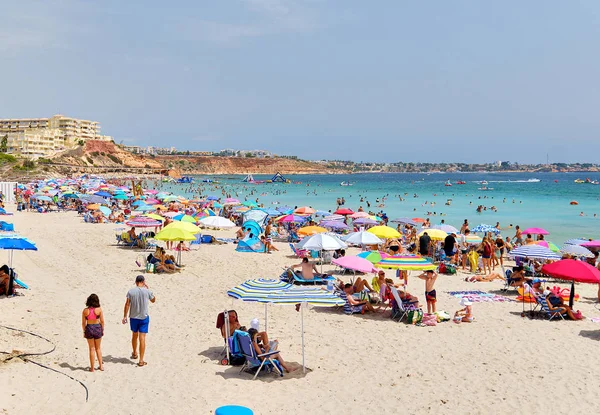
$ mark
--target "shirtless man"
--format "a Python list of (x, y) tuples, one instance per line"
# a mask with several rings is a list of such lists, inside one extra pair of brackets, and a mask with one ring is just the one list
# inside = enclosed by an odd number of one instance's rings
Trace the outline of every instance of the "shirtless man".
[(321, 276), (316, 267), (314, 263), (309, 262), (308, 258), (303, 258), (301, 263), (292, 266), (291, 269), (293, 270), (297, 268), (301, 268), (302, 277), (306, 280), (312, 280), (316, 277)]
[(432, 270), (428, 270), (417, 277), (425, 281), (425, 294), (427, 305), (428, 314), (436, 313), (436, 300), (437, 302), (435, 287), (434, 289), (435, 284), (438, 274)]

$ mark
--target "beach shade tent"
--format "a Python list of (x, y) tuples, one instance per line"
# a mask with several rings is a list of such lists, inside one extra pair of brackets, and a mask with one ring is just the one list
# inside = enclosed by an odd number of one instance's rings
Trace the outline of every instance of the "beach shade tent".
[(600, 270), (593, 266), (585, 262), (571, 259), (565, 259), (549, 264), (543, 264), (541, 272), (554, 278), (571, 281), (571, 285), (569, 305), (572, 309), (574, 300), (574, 282), (600, 284)]
[(484, 224), (480, 224), (470, 229), (471, 232), (478, 233), (489, 233), (500, 234), (500, 230), (490, 225)]
[(560, 249), (560, 253), (566, 254), (577, 257), (593, 258), (594, 254), (590, 250), (583, 246), (567, 244), (565, 243)]
[[(155, 235), (155, 239), (158, 240), (174, 242), (185, 241), (195, 241), (196, 237), (192, 233), (180, 228), (176, 227), (171, 227), (168, 225)], [(181, 253), (183, 251), (179, 250), (178, 251), (177, 265), (181, 266), (182, 262)]]
[(385, 257), (389, 256), (389, 255), (381, 251), (365, 251), (355, 255), (361, 258), (363, 258), (374, 264), (379, 262)]
[(430, 229), (438, 229), (443, 231), (449, 234), (453, 233), (455, 234), (459, 234), (459, 232), (454, 226), (446, 224), (441, 224), (437, 225), (433, 225)]
[(367, 230), (367, 232), (369, 232), (380, 238), (384, 239), (397, 238), (401, 237), (401, 234), (395, 229), (388, 226), (381, 225), (383, 226), (375, 226)]
[(376, 272), (376, 270), (372, 263), (366, 259), (356, 256), (344, 256), (333, 260), (332, 263), (345, 269), (357, 271), (365, 273)]
[(257, 237), (254, 233), (252, 237), (248, 237), (242, 240), (238, 241), (237, 248), (236, 246), (236, 251), (241, 252), (256, 252), (265, 253), (265, 246), (263, 242)]
[(303, 310), (307, 304), (319, 306), (342, 306), (346, 303), (340, 297), (329, 292), (316, 287), (299, 287), (284, 283), (274, 280), (260, 280), (251, 280), (229, 290), (227, 293), (230, 297), (244, 301), (255, 302), (265, 304), (265, 329), (267, 326), (267, 304), (294, 305), (300, 304), (301, 318), (302, 354), (302, 359), (303, 371), (306, 371), (305, 358), (305, 351), (303, 315)]
[(208, 227), (219, 228), (231, 228), (237, 226), (232, 221), (223, 217), (217, 216), (209, 216), (204, 218), (200, 219), (199, 223), (203, 225)]
[(533, 228), (528, 228), (522, 231), (523, 234), (531, 234), (544, 235), (548, 235), (549, 233), (548, 231), (542, 228), (532, 227)]
[(351, 215), (355, 212), (348, 208), (338, 208), (334, 213), (334, 214), (343, 215)]
[(130, 220), (125, 223), (127, 226), (134, 227), (157, 227), (162, 225), (162, 222), (154, 219), (141, 216), (138, 216)]
[(257, 237), (258, 238), (263, 231), (261, 226), (260, 225), (260, 224), (255, 221), (251, 220), (246, 220), (248, 221), (243, 222), (242, 228), (245, 230), (249, 230), (253, 237)]
[(334, 220), (330, 221), (321, 221), (319, 225), (320, 226), (330, 229), (335, 230), (344, 230), (349, 229), (348, 225), (346, 225), (343, 221), (339, 221)]
[(277, 222), (288, 223), (302, 223), (306, 221), (307, 219), (306, 217), (290, 214), (289, 215), (285, 215), (280, 217), (276, 219)]
[(37, 251), (37, 248), (33, 242), (26, 238), (20, 236), (16, 234), (6, 234), (0, 236), (0, 249), (9, 250), (8, 266), (12, 269), (13, 267), (13, 261), (14, 251), (17, 250), (23, 251), (24, 250), (30, 250)]
[(183, 230), (190, 233), (194, 235), (200, 233), (201, 229), (197, 226), (191, 223), (187, 222), (173, 222), (163, 228), (164, 229), (162, 230), (167, 229), (175, 228)]
[(326, 233), (321, 233), (310, 236), (308, 236), (302, 240), (296, 245), (297, 249), (328, 251), (342, 249), (346, 249), (348, 245), (337, 237)]
[(316, 212), (315, 209), (312, 208), (308, 206), (303, 206), (296, 209), (295, 209), (293, 213), (298, 214), (309, 214), (307, 215), (313, 214)]
[[(269, 218), (269, 214), (263, 210), (259, 209), (252, 209), (243, 213), (242, 216), (243, 222), (254, 221), (262, 226), (265, 226)], [(279, 215), (278, 211), (275, 215)]]
[(365, 231), (361, 231), (359, 232), (354, 232), (349, 234), (342, 238), (347, 244), (362, 245), (378, 245), (384, 242), (381, 239), (372, 233)]
[(356, 212), (351, 215), (350, 214), (350, 218), (354, 219), (365, 218), (369, 218), (370, 216), (367, 212), (361, 211), (360, 212)]
[(277, 172), (271, 179), (270, 181), (273, 183), (289, 183), (290, 181), (283, 176), (282, 176), (280, 172)]
[(529, 245), (524, 245), (516, 248), (509, 252), (509, 256), (516, 258), (523, 258), (545, 260), (557, 260), (561, 259), (561, 256), (555, 253), (548, 248), (534, 244)]
[(375, 220), (367, 217), (361, 217), (363, 218), (359, 218), (353, 221), (353, 224), (358, 225), (376, 225), (379, 223)]
[(194, 225), (197, 221), (197, 219), (192, 216), (184, 214), (179, 214), (175, 216), (174, 215), (173, 220), (185, 222), (194, 223)]
[(300, 236), (306, 236), (315, 235), (315, 234), (327, 232), (327, 229), (319, 226), (307, 226), (299, 229), (297, 233)]
[(392, 223), (396, 223), (414, 226), (418, 225), (417, 224), (417, 222), (412, 219), (405, 217), (400, 217), (402, 218), (397, 218), (390, 221)]
[(393, 269), (408, 271), (421, 271), (434, 270), (437, 266), (428, 259), (417, 255), (410, 255), (399, 255), (391, 256), (387, 255), (374, 265), (376, 268)]
[(443, 241), (448, 235), (449, 234), (443, 231), (443, 230), (432, 228), (427, 228), (420, 231), (416, 236), (420, 238), (425, 233), (427, 233), (431, 239), (431, 240), (438, 241)]

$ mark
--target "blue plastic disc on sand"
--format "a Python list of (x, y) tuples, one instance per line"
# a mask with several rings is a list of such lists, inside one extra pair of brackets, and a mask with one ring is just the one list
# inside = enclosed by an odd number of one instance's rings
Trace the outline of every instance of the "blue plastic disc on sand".
[(215, 414), (216, 415), (252, 415), (254, 414), (252, 410), (246, 407), (235, 405), (226, 405), (228, 406), (223, 406), (216, 409)]

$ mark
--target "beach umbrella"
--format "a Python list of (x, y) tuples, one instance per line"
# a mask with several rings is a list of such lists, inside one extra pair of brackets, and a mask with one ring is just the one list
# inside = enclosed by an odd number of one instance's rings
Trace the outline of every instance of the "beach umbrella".
[(291, 214), (277, 218), (276, 220), (277, 222), (288, 223), (301, 223), (307, 220), (306, 219), (305, 217), (304, 217)]
[(333, 250), (343, 249), (347, 248), (347, 244), (342, 241), (337, 237), (324, 233), (319, 233), (311, 236), (307, 236), (295, 246), (299, 249), (312, 250), (324, 250), (328, 251)]
[(349, 216), (353, 219), (363, 218), (367, 218), (371, 216), (366, 212), (362, 211), (358, 212), (356, 212)]
[(375, 220), (370, 218), (364, 217), (360, 218), (359, 218), (353, 221), (353, 224), (358, 225), (377, 225), (378, 222)]
[(157, 214), (149, 213), (151, 214), (145, 214), (144, 216), (149, 218), (157, 220), (162, 222), (166, 219), (164, 217)]
[(72, 193), (67, 193), (65, 194), (64, 194), (60, 197), (67, 199), (67, 198), (71, 198), (76, 199), (80, 197), (76, 194)]
[(342, 221), (323, 221), (325, 220), (321, 221), (319, 225), (323, 227), (335, 230), (342, 230), (349, 229), (348, 225), (347, 225)]
[(86, 206), (88, 210), (98, 210), (100, 207), (100, 205), (96, 204), (89, 204)]
[(159, 221), (154, 219), (139, 216), (130, 220), (125, 223), (127, 226), (134, 227), (157, 227), (162, 225), (162, 222)]
[(299, 229), (297, 233), (298, 233), (299, 236), (304, 236), (313, 235), (315, 234), (327, 232), (327, 229), (324, 228), (319, 226), (306, 226), (308, 227), (303, 227)]
[(111, 214), (111, 210), (108, 207), (104, 206), (100, 206), (99, 208), (100, 212), (101, 212), (106, 216), (110, 215)]
[(149, 198), (145, 200), (145, 203), (149, 205), (155, 205), (160, 204), (160, 201), (157, 199), (151, 198)]
[(490, 225), (484, 224), (480, 224), (471, 229), (470, 228), (471, 232), (480, 233), (478, 232), (485, 233), (490, 233), (499, 234), (500, 230)]
[(565, 259), (549, 264), (543, 264), (541, 272), (555, 278), (571, 281), (571, 287), (569, 305), (572, 309), (574, 298), (574, 282), (600, 284), (600, 270), (593, 266), (585, 262), (571, 259)]
[(587, 241), (579, 245), (586, 247), (591, 248), (599, 248), (600, 246), (600, 240), (593, 240), (591, 241)]
[(341, 215), (333, 214), (335, 215), (330, 215), (323, 217), (322, 221), (334, 221), (332, 220), (342, 221), (346, 218), (345, 217)]
[(533, 242), (538, 245), (543, 246), (550, 249), (551, 251), (556, 252), (560, 252), (560, 249), (553, 243), (549, 241), (541, 240), (539, 241)]
[[(196, 237), (190, 232), (183, 229), (179, 227), (170, 227), (168, 225), (155, 235), (155, 239), (160, 240), (173, 242), (180, 241), (195, 241)], [(177, 266), (182, 264), (181, 252), (183, 251), (179, 250), (178, 251)]]
[(199, 221), (202, 225), (217, 228), (231, 228), (237, 226), (232, 221), (223, 217), (217, 216), (210, 216), (203, 218)]
[(556, 260), (561, 259), (560, 255), (553, 252), (548, 248), (534, 244), (529, 245), (524, 245), (516, 248), (509, 252), (509, 256), (513, 257), (513, 258), (517, 257), (533, 259), (548, 260)]
[(100, 191), (93, 194), (96, 196), (98, 196), (104, 198), (109, 198), (113, 196), (112, 194), (105, 191)]
[(292, 213), (294, 208), (291, 207), (286, 205), (282, 205), (284, 206), (280, 206), (276, 207), (276, 210), (283, 213), (287, 214), (289, 213), (287, 212)]
[(219, 199), (219, 197), (212, 195), (211, 195), (207, 197), (207, 200), (211, 201), (215, 201)]
[(577, 257), (593, 258), (594, 254), (588, 249), (582, 246), (577, 245), (565, 244), (560, 248), (560, 252), (566, 254)]
[(16, 234), (5, 234), (0, 237), (0, 249), (9, 250), (9, 268), (13, 269), (12, 268), (14, 250), (33, 250), (37, 251), (37, 248), (33, 242), (26, 238), (20, 236)]
[(240, 204), (240, 201), (238, 199), (232, 198), (226, 198), (224, 202), (225, 205), (231, 205)]
[(356, 256), (344, 256), (333, 260), (332, 263), (341, 267), (345, 269), (348, 269), (365, 273), (376, 272), (376, 270), (371, 262), (363, 258)]
[(345, 242), (349, 244), (362, 245), (377, 245), (383, 243), (381, 239), (372, 233), (365, 231), (360, 231), (358, 232), (353, 232), (342, 238)]
[(201, 232), (201, 229), (197, 226), (189, 222), (173, 222), (163, 228), (165, 229), (169, 229), (174, 228), (180, 229), (195, 235)]
[(459, 234), (459, 232), (454, 226), (446, 224), (441, 224), (437, 225), (433, 225), (430, 229), (438, 229), (443, 231), (449, 234), (453, 233), (455, 234)]
[(355, 212), (348, 208), (338, 208), (334, 213), (334, 214), (345, 215), (350, 215), (354, 213)]
[(308, 206), (303, 206), (305, 207), (300, 207), (296, 209), (295, 209), (293, 213), (300, 214), (313, 214), (316, 212), (315, 209), (312, 208)]
[(140, 205), (134, 210), (140, 212), (145, 212), (155, 210), (156, 208), (152, 206), (143, 204), (145, 205)]
[(41, 196), (36, 196), (35, 198), (38, 200), (42, 201), (51, 202), (52, 200), (53, 199), (48, 196), (43, 195)]
[(114, 195), (112, 198), (116, 200), (127, 200), (128, 198), (128, 196), (122, 193), (121, 193)]
[(195, 217), (181, 213), (173, 217), (174, 220), (179, 221), (193, 223), (195, 224), (197, 221)]
[(379, 262), (385, 257), (389, 256), (389, 255), (381, 251), (365, 251), (355, 255), (361, 258), (363, 258), (374, 264)]
[(416, 223), (416, 224), (421, 223), (425, 223), (425, 219), (417, 217), (413, 218), (412, 217), (412, 221)]
[[(473, 234), (467, 234), (469, 235), (465, 235), (464, 234), (466, 242), (471, 245), (479, 244), (482, 242), (483, 238)], [(464, 235), (457, 235), (457, 240), (460, 240), (460, 237)]]
[(215, 208), (219, 208), (218, 209), (223, 207), (223, 205), (217, 202), (215, 202), (211, 205)]
[(380, 238), (384, 239), (397, 238), (401, 237), (401, 235), (397, 230), (392, 228), (388, 226), (375, 226), (371, 228), (366, 231), (369, 232), (375, 235)]
[(272, 217), (280, 216), (281, 213), (275, 209), (271, 208), (267, 208), (263, 209), (265, 213)]
[(428, 259), (417, 255), (411, 255), (407, 254), (407, 255), (386, 256), (377, 263), (376, 262), (375, 267), (379, 268), (403, 270), (407, 271), (410, 270), (421, 271), (432, 270), (436, 269), (436, 265)]
[(417, 222), (412, 219), (405, 217), (400, 217), (402, 218), (397, 218), (390, 221), (392, 223), (409, 224), (407, 225), (416, 226), (417, 224)]
[[(292, 305), (303, 304), (311, 304), (321, 306), (342, 306), (346, 303), (341, 298), (325, 290), (315, 287), (298, 287), (275, 280), (269, 280), (260, 279), (256, 280), (250, 280), (238, 286), (228, 290), (227, 294), (231, 297), (244, 301), (257, 302), (265, 304), (265, 329), (267, 325), (267, 304)], [(301, 315), (302, 359), (303, 370), (306, 371), (305, 360), (305, 351), (303, 315), (303, 306), (300, 307)]]
[(256, 202), (252, 201), (245, 201), (241, 204), (244, 206), (251, 208), (255, 208), (259, 205)]
[(549, 233), (549, 232), (542, 228), (541, 228), (531, 227), (533, 228), (528, 228), (522, 231), (523, 234), (529, 234), (548, 235)]
[(589, 241), (588, 239), (574, 238), (575, 239), (570, 239), (564, 242), (564, 244), (576, 245), (580, 245)]
[(322, 217), (326, 216), (331, 215), (331, 213), (326, 211), (317, 210), (315, 213), (315, 216), (322, 216)]
[(448, 235), (447, 233), (442, 230), (438, 229), (430, 228), (423, 229), (423, 230), (417, 234), (417, 237), (421, 237), (425, 233), (427, 233), (432, 240), (437, 241), (441, 241), (445, 239)]
[(144, 205), (147, 204), (143, 201), (141, 200), (137, 200), (133, 202), (132, 202), (131, 206), (137, 207), (138, 206)]

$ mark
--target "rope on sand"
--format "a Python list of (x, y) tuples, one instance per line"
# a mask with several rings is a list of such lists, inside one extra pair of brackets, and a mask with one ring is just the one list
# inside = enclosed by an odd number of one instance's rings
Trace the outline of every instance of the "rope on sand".
[[(87, 387), (84, 383), (77, 379), (67, 374), (42, 364), (27, 358), (31, 356), (41, 356), (49, 354), (55, 351), (56, 347), (50, 340), (40, 335), (24, 330), (6, 326), (0, 324), (0, 327), (6, 329), (24, 333), (28, 334), (46, 341), (47, 342), (52, 345), (52, 349), (48, 351), (40, 353), (23, 353), (11, 356), (4, 361), (9, 361), (15, 358), (20, 359), (25, 362), (29, 362), (41, 367), (47, 369), (65, 376), (70, 379), (75, 381), (81, 385), (85, 389), (86, 395), (86, 402), (88, 401), (89, 391)], [(12, 353), (0, 351), (1, 354), (11, 355)]]

